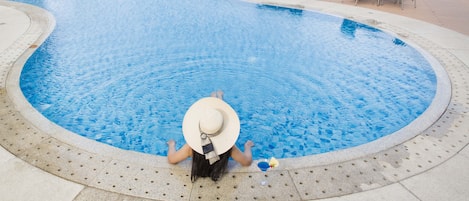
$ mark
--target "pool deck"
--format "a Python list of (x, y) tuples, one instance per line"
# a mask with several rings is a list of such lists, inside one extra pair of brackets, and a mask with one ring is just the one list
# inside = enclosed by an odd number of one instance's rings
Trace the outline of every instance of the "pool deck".
[[(50, 33), (55, 23), (53, 17), (42, 9), (8, 1), (0, 0), (0, 194), (1, 200), (46, 200), (50, 201), (117, 200), (324, 200), (423, 201), (444, 200), (461, 201), (469, 199), (469, 114), (469, 2), (465, 0), (446, 1), (438, 0), (418, 0), (416, 9), (410, 0), (405, 0), (403, 10), (392, 1), (384, 0), (382, 5), (377, 7), (372, 0), (360, 1), (356, 7), (353, 0), (306, 1), (296, 0), (272, 0), (263, 2), (313, 10), (344, 17), (374, 26), (395, 35), (421, 48), (439, 62), (448, 73), (452, 89), (448, 107), (428, 128), (417, 128), (423, 130), (417, 135), (396, 144), (381, 141), (369, 147), (353, 149), (304, 158), (282, 160), (279, 168), (262, 173), (253, 165), (246, 169), (230, 162), (230, 171), (218, 183), (203, 178), (194, 183), (190, 182), (188, 161), (178, 165), (168, 165), (164, 157), (155, 156), (117, 149), (73, 134), (49, 122), (29, 106), (19, 90), (18, 81), (20, 70), (26, 60)], [(268, 180), (268, 186), (259, 186), (262, 179)]]

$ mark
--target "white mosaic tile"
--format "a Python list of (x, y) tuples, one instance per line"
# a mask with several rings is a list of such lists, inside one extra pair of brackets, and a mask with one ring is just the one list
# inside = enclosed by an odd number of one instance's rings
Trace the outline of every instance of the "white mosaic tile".
[(303, 200), (310, 200), (333, 197), (343, 195), (360, 192), (384, 186), (392, 183), (380, 173), (381, 169), (376, 163), (370, 160), (364, 159), (362, 160), (356, 160), (345, 163), (300, 169), (289, 171), (292, 177), (299, 193)]
[[(393, 149), (378, 155), (380, 164), (383, 168), (382, 174), (386, 176), (390, 180), (396, 182), (415, 175), (432, 168), (432, 167), (445, 161), (449, 157), (455, 154), (455, 152), (448, 151), (443, 147), (439, 146), (427, 137), (422, 136), (418, 136), (413, 139), (399, 146), (402, 150), (395, 149), (393, 154)], [(397, 157), (390, 160), (390, 156), (397, 152), (401, 152), (406, 153), (401, 157)]]
[[(268, 171), (265, 173), (258, 171), (257, 172), (245, 173), (229, 173), (223, 176), (219, 181), (215, 182), (208, 178), (199, 178), (193, 185), (191, 196), (191, 200), (283, 200), (300, 200), (300, 198), (293, 182), (290, 177), (289, 173), (286, 171)], [(264, 181), (268, 182), (264, 185), (260, 183)]]
[(186, 171), (182, 171), (150, 167), (139, 165), (123, 161), (114, 160), (104, 168), (104, 170), (88, 185), (101, 189), (107, 190), (113, 192), (117, 192), (129, 195), (160, 200), (187, 200), (189, 199), (192, 186)]
[(371, 191), (362, 192), (343, 196), (325, 199), (320, 199), (320, 201), (395, 201), (399, 200), (404, 201), (421, 201), (410, 192), (398, 183), (390, 185)]

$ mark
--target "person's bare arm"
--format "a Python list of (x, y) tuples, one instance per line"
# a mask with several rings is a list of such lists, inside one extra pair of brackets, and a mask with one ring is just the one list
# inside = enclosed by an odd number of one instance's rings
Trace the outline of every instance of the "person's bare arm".
[(192, 151), (191, 147), (187, 144), (183, 145), (180, 150), (176, 150), (175, 145), (175, 141), (173, 140), (171, 140), (167, 142), (168, 146), (168, 155), (167, 153), (168, 162), (172, 164), (176, 164), (186, 159), (191, 156), (192, 156)]
[(231, 156), (232, 158), (243, 166), (250, 166), (252, 162), (252, 154), (251, 147), (255, 145), (254, 144), (252, 141), (249, 140), (245, 143), (244, 148), (244, 154), (235, 144), (233, 147), (231, 152)]

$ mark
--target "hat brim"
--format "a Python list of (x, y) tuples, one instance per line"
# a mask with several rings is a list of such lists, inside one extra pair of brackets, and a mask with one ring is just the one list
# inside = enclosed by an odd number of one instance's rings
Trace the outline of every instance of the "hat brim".
[(185, 115), (183, 121), (182, 129), (185, 140), (188, 145), (195, 151), (201, 154), (203, 154), (200, 135), (199, 124), (201, 117), (207, 109), (217, 109), (223, 116), (223, 126), (220, 133), (216, 136), (210, 138), (214, 147), (215, 151), (218, 155), (222, 154), (229, 150), (235, 143), (239, 135), (240, 127), (240, 123), (239, 118), (237, 114), (232, 107), (222, 100), (217, 98), (211, 97), (206, 97), (208, 98), (203, 98), (194, 103), (188, 110)]

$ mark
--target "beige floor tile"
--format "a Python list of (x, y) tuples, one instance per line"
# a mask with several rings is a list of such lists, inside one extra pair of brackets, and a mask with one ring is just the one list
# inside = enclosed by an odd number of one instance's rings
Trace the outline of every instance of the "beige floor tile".
[(11, 159), (15, 158), (16, 157), (2, 147), (0, 145), (0, 164), (4, 163)]
[[(6, 17), (0, 18), (0, 30), (4, 30), (0, 32), (0, 53), (13, 44), (13, 42), (23, 34), (27, 30), (29, 22), (28, 16), (21, 12), (17, 10), (11, 8), (5, 7), (0, 7), (0, 12), (3, 14), (1, 15)], [(9, 31), (3, 31), (7, 29)], [(13, 17), (8, 17), (9, 16), (15, 16)]]
[(59, 201), (63, 201), (72, 200), (83, 188), (83, 186), (78, 184), (67, 181), (45, 172), (26, 163), (19, 159), (13, 159), (0, 164), (0, 190), (1, 200), (9, 200), (34, 201), (38, 200)]
[(462, 156), (467, 158), (468, 160), (469, 158), (469, 147), (466, 147), (462, 150), (461, 150), (459, 154)]
[(411, 191), (423, 201), (440, 201), (444, 200), (459, 201), (466, 201), (469, 196), (468, 185), (469, 187), (469, 158), (457, 155), (445, 163), (429, 171), (401, 182), (405, 187)]

